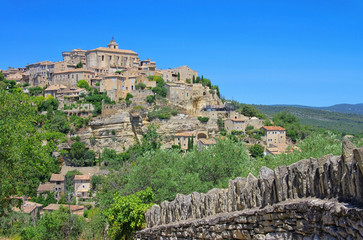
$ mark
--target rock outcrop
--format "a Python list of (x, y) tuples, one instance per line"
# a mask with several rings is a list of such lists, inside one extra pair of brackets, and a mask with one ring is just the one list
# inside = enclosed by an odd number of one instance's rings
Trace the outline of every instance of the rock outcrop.
[[(354, 149), (354, 147), (348, 139), (344, 139), (343, 144), (343, 152), (342, 156), (338, 156), (328, 155), (318, 159), (311, 158), (302, 160), (289, 166), (282, 166), (278, 167), (274, 170), (264, 167), (262, 168), (258, 177), (256, 177), (251, 174), (246, 178), (238, 178), (230, 180), (228, 189), (214, 189), (205, 194), (195, 192), (187, 196), (178, 194), (174, 201), (169, 202), (165, 201), (159, 205), (155, 205), (145, 213), (145, 218), (148, 229), (144, 230), (145, 234), (138, 235), (142, 239), (150, 233), (154, 231), (154, 227), (186, 221), (191, 221), (195, 219), (202, 219), (224, 213), (232, 213), (238, 211), (245, 211), (249, 209), (260, 208), (264, 208), (279, 203), (284, 202), (288, 203), (293, 200), (310, 198), (329, 199), (336, 199), (337, 202), (347, 202), (361, 206), (363, 205), (363, 148), (359, 149)], [(358, 231), (362, 239), (363, 237), (363, 218), (361, 208), (359, 208), (358, 214), (360, 221)], [(310, 214), (308, 210), (303, 214)], [(305, 207), (307, 203), (302, 203)]]

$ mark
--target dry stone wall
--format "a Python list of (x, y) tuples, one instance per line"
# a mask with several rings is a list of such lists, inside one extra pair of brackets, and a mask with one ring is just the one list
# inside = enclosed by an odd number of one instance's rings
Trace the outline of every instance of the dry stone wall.
[[(256, 177), (251, 174), (246, 178), (237, 178), (234, 180), (230, 180), (228, 189), (214, 189), (205, 194), (195, 192), (187, 196), (180, 194), (177, 195), (174, 201), (169, 202), (165, 201), (159, 205), (155, 205), (145, 213), (147, 229), (139, 233), (138, 239), (147, 239), (155, 228), (184, 221), (191, 221), (197, 219), (203, 219), (225, 213), (233, 213), (239, 211), (245, 211), (249, 209), (259, 208), (263, 209), (269, 206), (273, 206), (278, 203), (285, 202), (287, 208), (289, 202), (308, 198), (329, 199), (336, 199), (337, 202), (347, 202), (361, 206), (363, 205), (363, 167), (362, 163), (363, 155), (363, 149), (357, 149), (350, 143), (348, 139), (344, 139), (343, 144), (343, 152), (342, 156), (336, 156), (330, 155), (317, 159), (312, 158), (302, 160), (289, 166), (284, 166), (278, 167), (274, 170), (264, 167), (262, 168), (258, 177)], [(357, 229), (360, 238), (363, 238), (362, 208), (358, 208), (357, 213), (359, 221)], [(283, 239), (290, 238), (290, 234), (298, 230), (294, 228), (289, 232), (283, 231), (287, 234)], [(274, 231), (261, 233), (253, 232), (253, 234), (259, 234), (276, 233), (279, 231)], [(347, 225), (348, 217), (344, 216), (345, 222), (339, 225)], [(310, 215), (309, 210), (300, 214)], [(322, 207), (321, 212), (329, 211)], [(288, 219), (295, 219), (292, 214)], [(250, 229), (242, 228), (238, 230), (252, 230)], [(199, 238), (195, 234), (191, 238)], [(300, 203), (304, 206), (309, 203)], [(321, 231), (318, 226), (316, 231)], [(304, 219), (310, 219), (305, 216)]]

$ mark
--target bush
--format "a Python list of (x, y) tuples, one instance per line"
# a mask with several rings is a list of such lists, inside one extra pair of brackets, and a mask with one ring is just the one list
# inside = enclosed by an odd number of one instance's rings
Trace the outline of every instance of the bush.
[(139, 83), (135, 85), (135, 89), (138, 90), (144, 90), (146, 87), (147, 86), (143, 83)]
[(172, 109), (168, 107), (162, 107), (160, 110), (158, 106), (155, 106), (153, 111), (148, 113), (148, 117), (150, 121), (156, 118), (163, 119), (170, 119), (172, 114), (174, 116), (178, 114), (178, 111), (174, 109)]
[(155, 103), (156, 102), (156, 98), (155, 95), (150, 95), (146, 97), (145, 101), (150, 104)]
[(200, 122), (205, 123), (209, 121), (209, 117), (203, 117), (199, 116), (198, 119)]
[(77, 83), (77, 87), (87, 89), (85, 90), (90, 90), (90, 87), (87, 81), (85, 80), (79, 80)]
[(262, 146), (258, 144), (254, 144), (254, 145), (249, 148), (249, 149), (251, 156), (253, 156), (255, 158), (259, 157), (263, 157), (264, 155), (264, 147), (262, 147)]

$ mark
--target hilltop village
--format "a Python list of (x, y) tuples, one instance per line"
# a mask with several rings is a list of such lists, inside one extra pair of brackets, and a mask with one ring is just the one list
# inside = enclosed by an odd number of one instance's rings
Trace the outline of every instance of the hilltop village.
[[(245, 116), (234, 109), (230, 102), (221, 100), (218, 87), (212, 85), (210, 80), (198, 75), (198, 72), (186, 66), (163, 70), (157, 68), (156, 62), (149, 59), (140, 60), (137, 52), (121, 49), (113, 38), (107, 46), (89, 50), (76, 49), (62, 53), (63, 61), (57, 62), (46, 61), (30, 64), (23, 68), (3, 70), (2, 72), (7, 80), (12, 80), (23, 87), (23, 92), (44, 97), (48, 102), (57, 99), (56, 109), (66, 114), (69, 119), (77, 119), (73, 123), (73, 128), (68, 132), (67, 139), (58, 146), (59, 152), (52, 153), (56, 157), (61, 157), (61, 151), (69, 151), (76, 142), (82, 143), (87, 151), (92, 151), (97, 158), (107, 148), (120, 154), (140, 141), (151, 125), (156, 126), (157, 133), (161, 136), (162, 148), (178, 148), (182, 153), (195, 146), (201, 150), (215, 144), (219, 139), (230, 136), (237, 136), (250, 146), (258, 144), (264, 148), (265, 154), (275, 155), (283, 153), (291, 143), (286, 136), (286, 130), (279, 126), (265, 126), (265, 119)], [(83, 167), (87, 164), (81, 163), (76, 166), (65, 158), (61, 173), (53, 173), (48, 182), (39, 184), (37, 196), (51, 192), (58, 201), (65, 194), (66, 173), (73, 170), (81, 171), (74, 176), (74, 195), (77, 201), (88, 201), (93, 195), (90, 183), (92, 175), (103, 174), (99, 167), (91, 170)], [(29, 202), (27, 204), (32, 213), (40, 206)], [(48, 210), (58, 209), (58, 205), (51, 205)], [(75, 211), (81, 210), (74, 205)], [(47, 114), (48, 107), (42, 114)]]

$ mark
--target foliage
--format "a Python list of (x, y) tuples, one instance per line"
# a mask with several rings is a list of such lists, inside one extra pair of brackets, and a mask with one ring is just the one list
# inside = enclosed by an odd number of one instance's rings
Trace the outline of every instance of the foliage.
[(68, 133), (70, 130), (70, 124), (65, 113), (61, 111), (54, 111), (47, 115), (47, 121), (45, 125), (45, 127), (49, 129), (50, 130), (59, 132), (64, 133)]
[(148, 95), (145, 100), (147, 103), (151, 104), (156, 102), (156, 98), (155, 95)]
[(42, 192), (44, 193), (40, 193), (39, 196), (36, 196), (32, 197), (32, 201), (36, 202), (37, 203), (42, 204), (44, 208), (50, 204), (57, 203), (57, 199), (56, 201), (54, 192)]
[(85, 80), (79, 80), (77, 83), (77, 87), (87, 89), (85, 90), (89, 90), (91, 89), (87, 81)]
[(160, 108), (157, 106), (155, 106), (153, 111), (152, 111), (148, 113), (148, 117), (150, 121), (156, 118), (163, 119), (170, 119), (172, 115), (174, 116), (178, 114), (178, 112), (176, 109), (172, 109), (169, 107), (165, 106)]
[(310, 126), (305, 126), (301, 124), (299, 119), (293, 115), (286, 112), (282, 112), (274, 115), (273, 120), (275, 125), (281, 126), (285, 128), (286, 130), (286, 135), (292, 139), (295, 143), (298, 139), (303, 139), (310, 134), (311, 130)]
[(264, 156), (264, 147), (262, 147), (262, 146), (258, 144), (255, 144), (249, 148), (250, 153), (252, 157), (256, 158), (260, 158)]
[(165, 87), (165, 81), (159, 76), (151, 76), (151, 81), (156, 81), (156, 87), (155, 87), (151, 90), (156, 94), (160, 96), (165, 98), (167, 94), (167, 89)]
[(0, 166), (0, 217), (9, 205), (9, 196), (14, 195), (32, 195), (41, 181), (44, 181), (50, 177), (50, 173), (58, 171), (57, 161), (51, 157), (51, 153), (56, 149), (56, 142), (59, 136), (55, 133), (39, 127), (43, 118), (37, 113), (37, 109), (28, 96), (22, 93), (10, 93), (0, 89)]
[(65, 190), (68, 192), (74, 192), (75, 188), (74, 190), (74, 177), (77, 175), (83, 175), (82, 173), (77, 170), (70, 170), (72, 171), (68, 171), (65, 176)]
[(30, 87), (28, 88), (29, 94), (30, 96), (34, 96), (43, 95), (44, 93), (44, 89), (40, 87)]
[(135, 85), (135, 89), (138, 90), (144, 90), (146, 87), (147, 86), (143, 83), (139, 83)]
[(153, 204), (153, 193), (150, 187), (145, 190), (146, 191), (141, 191), (131, 195), (123, 196), (119, 194), (115, 194), (113, 203), (106, 213), (107, 219), (110, 225), (108, 232), (108, 236), (112, 239), (131, 239), (134, 232), (141, 229), (145, 226), (145, 219), (144, 214), (148, 208), (150, 208)]
[(214, 187), (227, 187), (229, 179), (240, 175), (243, 171), (244, 163), (248, 158), (246, 149), (242, 143), (238, 143), (234, 144), (231, 140), (226, 139), (217, 142), (216, 146), (200, 151), (196, 148), (184, 155), (179, 154), (180, 149), (166, 150), (159, 149), (152, 151), (147, 151), (132, 164), (128, 176), (128, 180), (122, 190), (126, 194), (130, 194), (151, 187), (155, 192), (155, 199), (157, 202), (174, 199), (177, 193), (188, 194), (194, 191), (205, 192)]
[(40, 111), (57, 110), (59, 105), (59, 101), (51, 96), (47, 96), (47, 97), (44, 101), (43, 100), (39, 106), (38, 104), (38, 111)]
[(32, 223), (31, 215), (25, 213), (12, 211), (10, 212), (6, 212), (6, 214), (0, 218), (0, 236), (11, 236), (18, 235), (22, 232), (23, 228), (31, 225)]
[(200, 122), (205, 123), (209, 121), (209, 117), (203, 117), (199, 116), (198, 119)]
[(115, 104), (115, 102), (110, 99), (107, 95), (106, 93), (100, 94), (97, 89), (93, 89), (85, 98), (85, 103), (92, 103), (94, 106), (94, 110), (93, 115), (96, 116), (102, 113), (102, 100), (104, 100), (105, 104)]
[(266, 118), (263, 114), (262, 114), (256, 109), (251, 105), (245, 104), (239, 104), (239, 109), (238, 107), (237, 111), (245, 116), (249, 117)]
[(82, 62), (80, 62), (76, 64), (75, 68), (77, 69), (78, 68), (82, 68), (83, 66)]
[(88, 221), (84, 229), (81, 240), (82, 239), (106, 239), (106, 231), (105, 233), (106, 225), (106, 219), (104, 215), (102, 213), (99, 208), (95, 208), (97, 209), (92, 209), (88, 210), (88, 214), (87, 215)]
[(221, 131), (224, 127), (224, 122), (222, 118), (218, 118), (217, 123), (218, 126)]
[(93, 166), (95, 163), (95, 154), (94, 152), (90, 150), (86, 150), (85, 145), (84, 143), (80, 142), (76, 142), (72, 144), (69, 156), (69, 161), (71, 165), (76, 166), (82, 166), (80, 167), (87, 166)]
[(78, 239), (82, 232), (82, 230), (85, 224), (85, 220), (83, 218), (76, 215), (71, 215), (68, 208), (60, 206), (60, 209), (50, 213), (46, 212), (40, 220), (39, 218), (38, 224), (35, 226), (28, 227), (24, 229), (21, 235), (23, 239), (34, 239), (45, 240), (52, 239), (56, 240), (67, 239)]

